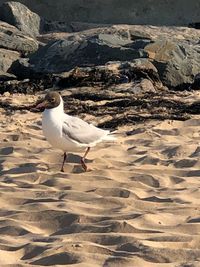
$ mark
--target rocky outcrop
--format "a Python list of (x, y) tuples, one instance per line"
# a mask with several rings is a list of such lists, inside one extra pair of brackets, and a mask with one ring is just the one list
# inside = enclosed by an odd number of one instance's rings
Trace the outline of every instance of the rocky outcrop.
[[(30, 64), (30, 68), (33, 72), (38, 73), (58, 73), (68, 71), (77, 66), (82, 66), (101, 65), (105, 64), (109, 61), (114, 61), (118, 60), (122, 61), (131, 60), (138, 58), (143, 58), (147, 56), (146, 52), (138, 47), (135, 50), (133, 42), (130, 38), (124, 38), (118, 34), (111, 34), (101, 33), (99, 34), (94, 34), (87, 36), (70, 35), (69, 37), (64, 40), (59, 40), (51, 42), (44, 47), (41, 47), (37, 52), (30, 56), (29, 62)], [(20, 62), (20, 64), (24, 65), (24, 62)], [(141, 47), (143, 45), (141, 42)]]
[(0, 81), (6, 81), (15, 80), (18, 78), (13, 74), (9, 73), (10, 68), (15, 61), (20, 58), (20, 54), (18, 52), (1, 48), (0, 49)]
[(195, 75), (200, 72), (200, 50), (199, 45), (191, 45), (190, 43), (182, 42), (178, 42), (165, 39), (161, 40), (158, 40), (153, 43), (146, 46), (145, 50), (148, 54), (149, 58), (152, 59), (153, 64), (157, 67), (160, 77), (164, 84), (169, 87), (181, 87), (181, 85), (184, 90), (184, 87), (192, 83)]
[(15, 62), (22, 57), (27, 56), (31, 53), (35, 52), (38, 48), (38, 41), (29, 36), (27, 36), (23, 33), (13, 26), (6, 23), (0, 21), (0, 81), (11, 80), (16, 79), (16, 78), (12, 72), (12, 67)]
[(3, 3), (0, 9), (0, 20), (4, 21), (14, 26), (28, 35), (30, 35), (35, 36), (39, 34), (42, 21), (39, 15), (31, 11), (24, 5), (18, 2), (10, 1), (11, 2), (7, 2)]
[(140, 49), (136, 49), (127, 46), (132, 42), (128, 38), (124, 39), (119, 36), (115, 35), (103, 34), (98, 34), (100, 35), (95, 35), (84, 38), (78, 38), (74, 40), (70, 40), (70, 38), (63, 40), (59, 40), (49, 44), (46, 46), (38, 50), (35, 54), (30, 57), (30, 63), (34, 65), (35, 70), (46, 73), (57, 73), (69, 70), (77, 66), (103, 65), (109, 61), (122, 60), (131, 60), (136, 58), (145, 57), (146, 53)]
[[(139, 63), (144, 58), (149, 64), (153, 64), (162, 83), (168, 87), (174, 89), (183, 89), (191, 88), (194, 78), (200, 71), (200, 51), (199, 44), (200, 32), (191, 28), (162, 27), (134, 25), (102, 25), (83, 23), (73, 23), (69, 24), (57, 21), (53, 22), (44, 20), (23, 5), (16, 2), (6, 2), (2, 7), (0, 14), (0, 18), (8, 21), (17, 27), (15, 27), (5, 22), (0, 22), (0, 47), (7, 50), (3, 52), (0, 58), (1, 64), (0, 71), (4, 72), (8, 71), (19, 79), (29, 78), (37, 79), (49, 74), (52, 75), (70, 71), (75, 68), (92, 67), (94, 72), (95, 67), (102, 66), (110, 62), (120, 61), (121, 66), (126, 62), (132, 62), (134, 65), (137, 59)], [(148, 81), (152, 82), (150, 78), (142, 76), (144, 70), (136, 69), (144, 79), (147, 79), (140, 88), (152, 87)], [(9, 52), (10, 50), (15, 51), (20, 54), (13, 53)], [(5, 52), (7, 60), (3, 61)], [(129, 81), (129, 76), (125, 75), (122, 80), (127, 76)], [(101, 82), (106, 84), (106, 79)], [(135, 80), (139, 76), (136, 73)], [(133, 82), (133, 76), (129, 82)]]
[[(197, 38), (199, 37), (199, 34), (194, 34), (195, 30), (191, 29), (184, 31), (183, 29), (175, 30), (176, 35), (172, 36), (173, 30), (166, 27), (162, 29), (158, 27), (138, 26), (124, 26), (116, 26), (90, 29), (82, 32), (74, 33), (62, 33), (55, 35), (51, 35), (55, 40), (40, 48), (38, 51), (31, 55), (29, 59), (18, 62), (17, 72), (13, 73), (19, 75), (19, 69), (23, 70), (23, 74), (32, 75), (44, 73), (59, 73), (71, 70), (76, 67), (105, 65), (108, 61), (129, 61), (141, 58), (148, 58), (154, 65), (157, 69), (161, 80), (164, 84), (170, 88), (179, 88), (182, 86), (187, 89), (193, 81), (193, 77), (200, 72), (200, 58)], [(188, 39), (190, 34), (190, 41)]]
[(35, 37), (42, 33), (47, 32), (55, 32), (53, 31), (60, 32), (67, 31), (71, 32), (72, 30), (71, 26), (67, 23), (62, 21), (52, 21), (45, 19), (32, 11), (24, 5), (19, 2), (11, 1), (2, 4), (0, 8), (0, 20), (1, 20), (10, 24), (14, 26), (27, 35)]
[(31, 37), (26, 35), (13, 26), (8, 24), (9, 23), (1, 22), (0, 20), (0, 47), (3, 48), (19, 52), (24, 56), (34, 52), (38, 49), (39, 43), (38, 45), (38, 41)]

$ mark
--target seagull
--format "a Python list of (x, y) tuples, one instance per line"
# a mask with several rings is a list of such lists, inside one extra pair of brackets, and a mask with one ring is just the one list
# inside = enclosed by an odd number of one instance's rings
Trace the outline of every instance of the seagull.
[(81, 158), (81, 164), (84, 171), (87, 171), (87, 166), (85, 162), (86, 157), (91, 147), (93, 147), (98, 143), (102, 141), (111, 141), (116, 139), (109, 130), (104, 130), (97, 127), (93, 125), (88, 123), (77, 117), (68, 115), (64, 113), (64, 105), (63, 100), (59, 93), (51, 91), (46, 94), (45, 98), (37, 103), (36, 109), (43, 109), (42, 118), (42, 127), (43, 133), (47, 140), (54, 148), (58, 148), (64, 152), (62, 165), (61, 172), (64, 172), (64, 165), (67, 158), (67, 152), (73, 152), (80, 151), (81, 148), (86, 149), (84, 154)]

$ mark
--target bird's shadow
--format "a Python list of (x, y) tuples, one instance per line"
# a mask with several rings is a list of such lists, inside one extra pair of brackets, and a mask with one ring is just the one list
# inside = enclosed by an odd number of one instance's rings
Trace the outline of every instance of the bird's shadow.
[[(69, 153), (67, 156), (66, 163), (66, 164), (68, 163), (75, 164), (72, 170), (72, 173), (83, 173), (85, 172), (82, 167), (81, 164), (81, 156), (80, 156), (76, 154)], [(90, 163), (94, 160), (85, 159), (85, 163), (88, 164), (86, 163)]]
[[(81, 156), (76, 154), (69, 153), (68, 155), (67, 153), (67, 156), (66, 163), (70, 163), (81, 164)], [(86, 158), (85, 161), (85, 163), (90, 163), (94, 161), (90, 159), (89, 159)]]

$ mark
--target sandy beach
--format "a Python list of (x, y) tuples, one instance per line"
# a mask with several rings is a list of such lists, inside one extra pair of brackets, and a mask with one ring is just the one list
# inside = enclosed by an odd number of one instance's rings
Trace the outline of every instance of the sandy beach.
[[(59, 172), (62, 160), (62, 152), (51, 147), (42, 134), (41, 125), (41, 113), (33, 113), (29, 111), (7, 112), (1, 108), (0, 133), (0, 190), (0, 266), (26, 267), (33, 266), (120, 267), (173, 267), (199, 266), (200, 252), (200, 149), (200, 115), (186, 121), (150, 121), (118, 128), (118, 140), (114, 143), (101, 143), (89, 153), (87, 163), (90, 170), (84, 173), (79, 163), (80, 159), (79, 155), (70, 155), (65, 166), (65, 173)], [(8, 96), (4, 98), (17, 103), (33, 102), (37, 97), (17, 95), (14, 97)]]

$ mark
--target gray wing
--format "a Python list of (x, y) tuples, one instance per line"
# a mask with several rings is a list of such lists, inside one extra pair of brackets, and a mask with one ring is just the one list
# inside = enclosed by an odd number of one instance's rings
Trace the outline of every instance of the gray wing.
[(80, 143), (81, 144), (89, 144), (97, 142), (103, 139), (109, 132), (110, 131), (103, 130), (94, 126), (94, 125), (88, 123), (76, 117), (69, 116), (67, 115), (64, 120), (62, 129), (63, 135), (71, 139), (76, 142)]

